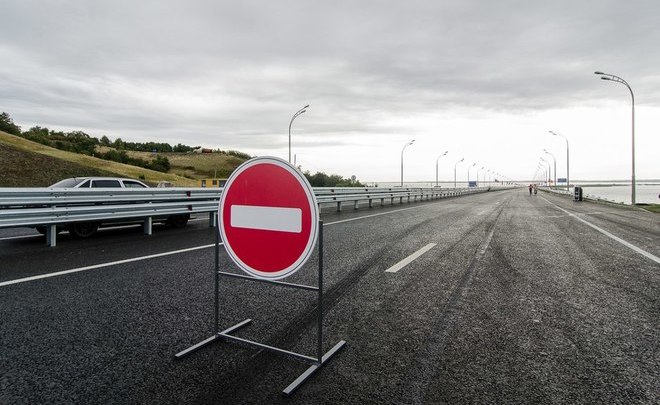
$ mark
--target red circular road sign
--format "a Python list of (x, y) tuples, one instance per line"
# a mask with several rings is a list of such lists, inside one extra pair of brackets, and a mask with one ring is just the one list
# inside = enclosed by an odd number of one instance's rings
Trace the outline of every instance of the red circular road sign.
[(255, 277), (275, 280), (289, 276), (301, 268), (311, 255), (317, 238), (319, 217), (316, 199), (311, 186), (305, 177), (294, 167), (282, 159), (271, 157), (257, 157), (246, 162), (237, 168), (229, 178), (224, 188), (220, 202), (218, 215), (221, 235), (226, 250), (232, 259), (242, 270)]

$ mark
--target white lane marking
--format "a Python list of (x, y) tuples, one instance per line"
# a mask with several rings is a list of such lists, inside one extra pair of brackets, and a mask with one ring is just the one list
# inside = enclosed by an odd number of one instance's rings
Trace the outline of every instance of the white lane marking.
[(302, 231), (302, 210), (298, 208), (272, 207), (265, 206), (232, 205), (230, 208), (230, 223), (232, 227), (284, 232), (299, 233)]
[(388, 269), (387, 268), (386, 272), (395, 273), (397, 272), (425, 253), (434, 247), (437, 243), (430, 243), (396, 264)]
[(638, 253), (660, 264), (660, 258), (622, 239), (599, 227), (589, 222), (566, 210), (560, 207), (546, 199), (541, 197), (546, 201), (560, 210), (564, 212), (570, 216), (575, 218), (589, 226), (605, 235), (629, 248)]
[(18, 236), (6, 237), (0, 238), (0, 241), (7, 240), (22, 239), (26, 238), (43, 237), (43, 235), (38, 234), (36, 235), (26, 235)]
[[(114, 265), (149, 259), (191, 251), (212, 247), (215, 245), (211, 244), (191, 248), (157, 254), (141, 257), (99, 264), (76, 269), (67, 270), (54, 273), (47, 274), (29, 277), (21, 279), (0, 282), (0, 287), (8, 285), (30, 281), (78, 272), (97, 268), (108, 267)], [(332, 225), (352, 221), (374, 217), (417, 208), (421, 207), (410, 207), (401, 209), (370, 215), (347, 219), (328, 223), (324, 223), (324, 226)], [(222, 241), (219, 245), (223, 245)]]
[(363, 219), (375, 217), (383, 215), (387, 215), (393, 213), (409, 210), (424, 207), (422, 206), (415, 206), (417, 207), (412, 207), (400, 209), (369, 215), (352, 218), (336, 221), (334, 222), (324, 223), (324, 226), (332, 225), (337, 224)]
[(128, 263), (166, 256), (203, 249), (216, 246), (214, 244), (200, 246), (155, 254), (139, 257), (104, 263), (88, 266), (62, 271), (17, 279), (3, 282), (0, 282), (0, 287), (42, 279), (64, 275), (79, 272)]

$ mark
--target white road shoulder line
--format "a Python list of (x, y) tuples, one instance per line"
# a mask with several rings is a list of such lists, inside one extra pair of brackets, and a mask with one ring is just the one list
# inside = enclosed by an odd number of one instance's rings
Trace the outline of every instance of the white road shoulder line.
[(0, 287), (26, 282), (58, 276), (95, 269), (144, 260), (177, 254), (187, 252), (203, 249), (216, 246), (213, 244), (209, 244), (190, 248), (149, 255), (145, 256), (122, 260), (104, 263), (57, 272), (39, 275), (18, 279), (0, 282)]
[(425, 253), (434, 247), (437, 243), (430, 243), (396, 264), (388, 269), (387, 268), (386, 272), (395, 273), (397, 272)]
[(43, 237), (43, 235), (37, 234), (33, 235), (22, 235), (18, 236), (6, 237), (0, 238), (0, 241), (6, 240), (10, 240), (21, 239), (30, 238)]
[[(213, 247), (215, 244), (211, 244), (201, 246), (162, 253), (140, 257), (104, 263), (52, 273), (39, 275), (18, 279), (0, 282), (0, 287), (47, 278), (79, 272), (116, 265), (144, 260), (181, 253)], [(337, 224), (390, 214), (413, 209), (420, 208), (420, 206), (414, 206), (416, 207), (411, 207), (400, 209), (369, 215), (346, 219), (328, 223), (324, 223), (324, 226)], [(223, 245), (222, 241), (219, 245)], [(44, 237), (41, 235), (34, 235), (39, 236)]]
[(324, 223), (324, 226), (332, 225), (337, 224), (354, 221), (363, 219), (375, 217), (408, 210), (424, 207), (422, 206), (414, 206), (416, 207), (411, 207), (400, 209), (385, 212), (369, 215), (346, 219), (332, 222)]
[(542, 198), (547, 202), (551, 204), (560, 210), (564, 212), (570, 216), (584, 223), (594, 229), (605, 235), (629, 248), (638, 253), (650, 259), (659, 264), (660, 264), (660, 258), (622, 239), (599, 227), (562, 208), (551, 202), (543, 197)]

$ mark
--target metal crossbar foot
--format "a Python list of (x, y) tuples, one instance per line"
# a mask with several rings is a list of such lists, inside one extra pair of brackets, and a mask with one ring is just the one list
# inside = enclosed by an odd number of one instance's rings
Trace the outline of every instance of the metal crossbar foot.
[(209, 338), (190, 347), (176, 354), (175, 355), (175, 359), (179, 359), (204, 347), (211, 343), (220, 338), (218, 335), (214, 335)]
[(251, 319), (247, 319), (233, 326), (194, 345), (176, 354), (174, 358), (179, 359), (200, 349), (210, 344), (219, 339), (221, 339), (223, 334), (228, 334), (237, 330), (247, 325), (251, 322)]
[(311, 366), (293, 382), (283, 390), (283, 395), (289, 396), (305, 382), (317, 371), (331, 359), (346, 343), (343, 339), (331, 349), (322, 356), (322, 361), (318, 363)]

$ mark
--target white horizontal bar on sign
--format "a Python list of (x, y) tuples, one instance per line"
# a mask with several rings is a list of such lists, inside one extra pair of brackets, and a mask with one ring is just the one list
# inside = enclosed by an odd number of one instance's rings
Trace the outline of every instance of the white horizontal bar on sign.
[(291, 208), (241, 205), (231, 205), (231, 216), (230, 223), (232, 227), (273, 231), (299, 233), (302, 231), (302, 210), (298, 208)]

